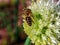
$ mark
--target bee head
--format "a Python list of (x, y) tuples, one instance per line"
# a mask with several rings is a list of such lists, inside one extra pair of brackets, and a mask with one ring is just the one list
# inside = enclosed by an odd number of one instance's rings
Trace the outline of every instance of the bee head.
[(24, 7), (24, 11), (26, 12), (23, 12), (27, 15), (25, 16), (30, 16), (31, 13), (32, 15), (31, 9), (25, 9)]

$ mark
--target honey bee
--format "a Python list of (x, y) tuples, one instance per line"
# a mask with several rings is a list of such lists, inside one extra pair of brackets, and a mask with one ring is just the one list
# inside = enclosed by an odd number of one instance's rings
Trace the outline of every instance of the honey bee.
[(32, 20), (31, 16), (32, 18), (32, 13), (30, 9), (26, 9), (25, 12), (25, 19), (28, 25), (31, 26), (32, 24)]

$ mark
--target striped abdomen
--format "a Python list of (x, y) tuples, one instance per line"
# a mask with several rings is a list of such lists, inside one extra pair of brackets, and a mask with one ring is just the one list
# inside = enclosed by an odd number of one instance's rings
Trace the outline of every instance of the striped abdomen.
[(32, 21), (31, 17), (26, 17), (27, 24), (30, 26), (32, 25)]

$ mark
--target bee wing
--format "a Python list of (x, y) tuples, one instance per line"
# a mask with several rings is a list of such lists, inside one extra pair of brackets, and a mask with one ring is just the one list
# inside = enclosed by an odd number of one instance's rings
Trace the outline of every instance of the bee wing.
[(33, 23), (34, 23), (33, 15), (31, 18)]

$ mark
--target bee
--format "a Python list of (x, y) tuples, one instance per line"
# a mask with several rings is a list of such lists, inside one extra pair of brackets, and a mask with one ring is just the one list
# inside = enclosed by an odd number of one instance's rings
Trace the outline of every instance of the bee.
[(31, 26), (32, 24), (32, 20), (31, 16), (32, 18), (32, 13), (30, 9), (26, 9), (25, 12), (25, 19), (28, 25)]

